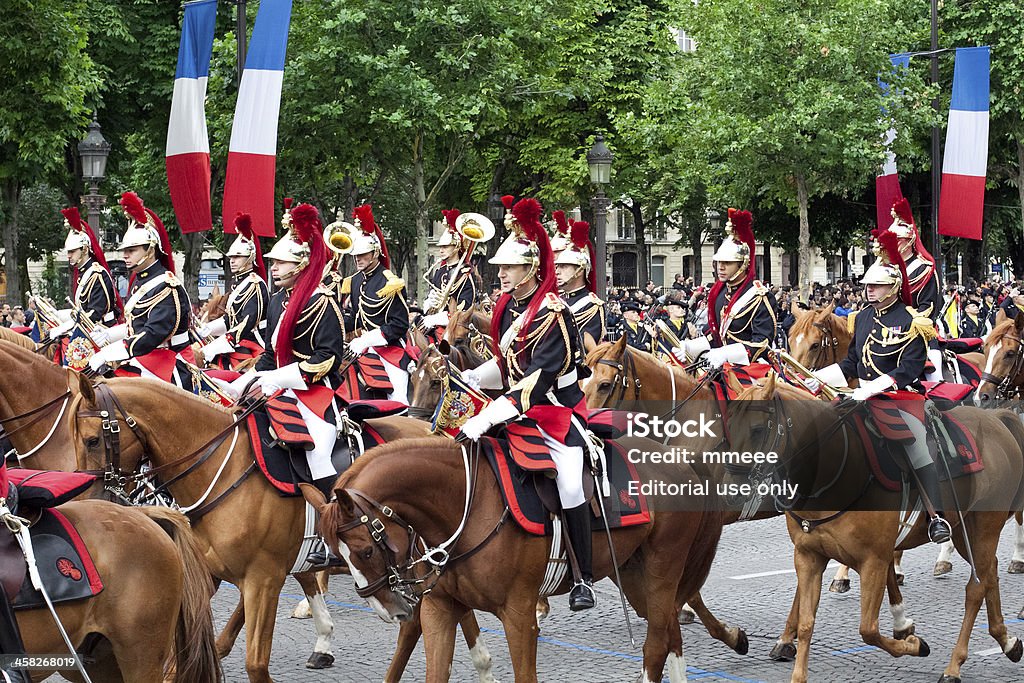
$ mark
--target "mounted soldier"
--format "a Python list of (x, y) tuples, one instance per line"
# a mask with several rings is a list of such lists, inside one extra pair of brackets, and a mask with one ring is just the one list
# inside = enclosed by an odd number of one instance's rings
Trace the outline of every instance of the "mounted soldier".
[(133, 276), (129, 299), (124, 306), (125, 323), (105, 330), (98, 328), (91, 333), (96, 345), (103, 347), (90, 358), (89, 365), (95, 372), (105, 363), (121, 361), (120, 373), (160, 379), (192, 391), (192, 378), (189, 366), (194, 360), (190, 347), (191, 337), (192, 308), (185, 288), (176, 276), (170, 241), (163, 225), (156, 213), (144, 206), (140, 198), (134, 192), (126, 192), (119, 201), (129, 220), (129, 226), (124, 235), (120, 246), (126, 266)]
[(461, 214), (457, 208), (442, 212), (447, 227), (437, 241), (440, 257), (424, 277), (430, 290), (423, 302), (424, 315), (416, 323), (430, 336), (440, 337), (437, 328), (444, 328), (448, 326), (450, 310), (463, 311), (470, 310), (475, 305), (477, 294), (473, 267), (471, 260), (475, 244), (488, 241), (495, 233), (493, 223), (483, 215), (474, 213)]
[(272, 262), (271, 276), (277, 289), (270, 300), (268, 316), (269, 345), (256, 364), (258, 383), (265, 395), (272, 396), (284, 390), (279, 412), (288, 412), (288, 404), (299, 412), (307, 433), (286, 426), (275, 430), (281, 443), (303, 451), (312, 484), (329, 498), (331, 485), (337, 474), (331, 459), (337, 437), (338, 409), (333, 397), (340, 382), (338, 370), (343, 358), (344, 331), (342, 314), (333, 292), (322, 285), (323, 271), (327, 260), (318, 211), (310, 204), (301, 204), (291, 211), (290, 229), (265, 256)]
[[(886, 231), (893, 233), (898, 238), (899, 252), (905, 262), (912, 305), (935, 324), (943, 308), (943, 300), (940, 293), (935, 268), (935, 260), (922, 244), (908, 201), (903, 197), (894, 203), (891, 213), (893, 221)], [(926, 374), (927, 381), (942, 381), (943, 358), (936, 339), (929, 343), (928, 358), (931, 368)], [(951, 334), (956, 334), (958, 330), (953, 330)]]
[[(877, 260), (864, 275), (865, 297), (870, 306), (854, 316), (854, 337), (845, 360), (813, 373), (818, 380), (837, 386), (846, 386), (846, 378), (857, 378), (860, 386), (851, 394), (854, 400), (866, 401), (882, 437), (902, 444), (930, 514), (928, 532), (930, 540), (940, 544), (950, 540), (951, 527), (942, 516), (938, 472), (928, 448), (924, 420), (925, 397), (919, 390), (927, 356), (928, 342), (935, 337), (935, 329), (930, 319), (912, 304), (911, 289), (895, 233), (875, 230)], [(818, 389), (811, 380), (811, 391)]]
[(667, 315), (665, 319), (659, 318), (655, 323), (655, 335), (653, 353), (664, 361), (675, 364), (681, 362), (671, 351), (681, 345), (683, 341), (696, 336), (692, 325), (686, 321), (686, 305), (682, 299), (682, 293), (670, 293), (664, 297), (663, 307)]
[(583, 356), (573, 316), (557, 294), (549, 238), (539, 220), (542, 209), (535, 199), (524, 199), (513, 206), (512, 196), (502, 198), (507, 211), (505, 222), (510, 234), (489, 262), (498, 266), (502, 293), (495, 306), (491, 332), (495, 356), (476, 369), (462, 372), (470, 385), (506, 392), (464, 423), (460, 433), (475, 442), (492, 427), (526, 417), (535, 421), (556, 469), (556, 483), (566, 522), (566, 530), (578, 564), (579, 574), (570, 594), (570, 607), (573, 611), (591, 608), (596, 603), (593, 588), (590, 515), (582, 483), (587, 445), (584, 396), (579, 386), (578, 368), (583, 365)]
[(390, 260), (382, 231), (376, 224), (370, 204), (355, 207), (351, 252), (358, 272), (342, 281), (342, 294), (349, 296), (345, 314), (345, 328), (355, 335), (348, 343), (349, 352), (357, 356), (366, 353), (378, 356), (394, 389), (388, 398), (407, 404), (408, 366), (411, 359), (406, 352), (405, 341), (409, 326), (409, 311), (404, 292), (405, 282), (390, 270)]
[(708, 363), (713, 367), (720, 367), (726, 362), (745, 365), (761, 359), (776, 337), (777, 327), (775, 299), (766, 285), (756, 279), (755, 244), (751, 212), (729, 208), (725, 239), (713, 257), (718, 277), (708, 296), (708, 323), (701, 337), (687, 341), (673, 352), (682, 363), (696, 358), (705, 351)]
[(123, 304), (114, 284), (104, 253), (96, 236), (90, 225), (80, 217), (77, 207), (62, 209), (65, 227), (69, 230), (64, 246), (72, 272), (71, 284), (72, 294), (71, 299), (75, 314), (85, 319), (89, 327), (99, 324), (109, 327), (117, 323), (122, 315)]
[[(572, 222), (570, 237), (555, 255), (554, 261), (558, 287), (561, 295), (573, 315), (585, 349), (595, 346), (605, 341), (606, 334), (605, 315), (605, 303), (596, 295), (595, 251), (589, 236), (589, 223), (582, 221)], [(555, 221), (559, 220), (557, 214), (565, 215), (559, 211), (555, 211)]]
[(232, 369), (240, 363), (263, 354), (267, 346), (267, 319), (269, 303), (269, 293), (259, 239), (254, 233), (250, 215), (239, 212), (233, 222), (238, 235), (227, 251), (233, 282), (225, 307), (225, 316), (208, 322), (198, 330), (202, 337), (214, 336), (213, 340), (202, 347), (203, 356), (209, 363), (216, 357), (230, 355), (230, 359), (224, 364), (227, 369)]

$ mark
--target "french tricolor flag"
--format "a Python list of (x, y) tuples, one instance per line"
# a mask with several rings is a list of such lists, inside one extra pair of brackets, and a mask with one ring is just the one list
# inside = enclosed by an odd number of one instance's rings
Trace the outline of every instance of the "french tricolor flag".
[[(891, 150), (891, 146), (897, 135), (895, 128), (891, 128), (887, 131), (884, 141), (886, 152), (886, 159), (880, 174), (876, 178), (876, 217), (878, 229), (887, 229), (892, 222), (891, 211), (896, 201), (903, 196), (900, 186), (895, 155)], [(908, 67), (910, 56), (905, 54), (891, 55), (891, 61), (894, 72)], [(887, 82), (879, 81), (884, 96), (888, 95), (890, 87)]]
[(183, 22), (166, 145), (166, 166), (169, 189), (178, 225), (186, 233), (208, 230), (212, 227), (210, 191), (210, 155), (205, 110), (205, 102), (217, 8), (216, 0), (198, 0), (184, 4)]
[(947, 133), (942, 172), (942, 182), (939, 206), (938, 229), (940, 234), (978, 240), (982, 239), (984, 192), (986, 178), (989, 123), (989, 76), (990, 54), (989, 46), (956, 49), (951, 107), (949, 112)]
[(277, 131), (292, 0), (261, 0), (240, 85), (229, 148), (223, 206), (223, 223), (227, 232), (234, 232), (234, 217), (239, 212), (251, 214), (253, 231), (258, 235), (270, 237), (275, 235), (275, 203), (274, 199)]

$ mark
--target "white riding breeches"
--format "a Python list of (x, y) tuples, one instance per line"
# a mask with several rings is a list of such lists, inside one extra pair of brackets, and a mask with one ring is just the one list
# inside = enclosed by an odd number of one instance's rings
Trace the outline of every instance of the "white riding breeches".
[[(337, 474), (332, 464), (331, 458), (337, 437), (337, 429), (312, 411), (299, 399), (297, 401), (298, 409), (303, 419), (314, 444), (314, 449), (305, 452), (312, 479), (317, 480)], [(288, 390), (284, 394), (295, 397), (294, 391)]]
[(384, 358), (370, 351), (366, 352), (380, 359), (383, 366), (393, 386), (393, 390), (388, 396), (388, 400), (398, 401), (404, 404), (408, 405), (408, 390), (409, 374), (404, 370), (390, 363)]
[(583, 487), (584, 448), (580, 447), (571, 447), (553, 437), (538, 427), (546, 445), (549, 449), (551, 458), (556, 467), (556, 484), (563, 509), (569, 509), (577, 507), (586, 502)]
[(927, 444), (926, 430), (924, 424), (915, 416), (902, 410), (898, 411), (914, 438), (903, 442), (909, 460), (914, 470), (919, 469), (933, 462)]

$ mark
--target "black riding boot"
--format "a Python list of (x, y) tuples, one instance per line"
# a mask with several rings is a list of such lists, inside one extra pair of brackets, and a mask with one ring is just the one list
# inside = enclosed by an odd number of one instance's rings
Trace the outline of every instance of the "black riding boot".
[[(318, 549), (306, 556), (306, 561), (316, 567), (339, 567), (345, 564), (337, 557), (331, 551), (330, 547), (324, 542), (322, 550)], [(313, 484), (324, 496), (328, 501), (334, 496), (334, 482), (339, 477), (333, 473), (331, 476), (313, 480)]]
[[(20, 634), (13, 610), (2, 588), (0, 588), (0, 653), (7, 655), (21, 655), (25, 653)], [(12, 683), (31, 683), (31, 679), (28, 673), (22, 670), (4, 669), (0, 673), (0, 681), (4, 681), (5, 677)]]
[(936, 515), (930, 519), (928, 527), (928, 536), (933, 543), (942, 544), (951, 539), (951, 525), (943, 518), (941, 492), (936, 464), (933, 462), (915, 470), (923, 492), (935, 509)]
[(573, 587), (570, 593), (570, 610), (575, 611), (594, 608), (596, 600), (593, 589), (592, 558), (592, 537), (589, 505), (585, 504), (564, 511), (566, 522), (566, 530), (580, 570), (581, 578)]

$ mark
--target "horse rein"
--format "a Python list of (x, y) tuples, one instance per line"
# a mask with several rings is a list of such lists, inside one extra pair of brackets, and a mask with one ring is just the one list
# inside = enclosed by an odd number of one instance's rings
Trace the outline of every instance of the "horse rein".
[[(33, 425), (43, 418), (50, 408), (61, 402), (61, 408), (49, 431), (42, 441), (24, 454), (18, 453), (14, 448), (4, 455), (4, 459), (13, 453), (17, 455), (19, 461), (32, 455), (48, 442), (56, 430), (71, 398), (71, 390), (67, 389), (64, 393), (29, 411), (6, 418), (0, 418), (0, 438), (9, 437)], [(5, 423), (23, 419), (34, 416), (32, 420), (11, 430), (6, 429)]]
[(639, 402), (642, 383), (636, 372), (635, 361), (630, 351), (628, 343), (623, 347), (622, 362), (603, 358), (598, 360), (598, 364), (605, 365), (615, 368), (616, 372), (611, 382), (618, 387), (619, 395), (616, 399), (613, 391), (601, 407), (608, 407), (610, 403), (620, 404), (625, 398), (626, 392), (631, 383), (629, 379), (631, 374), (633, 378), (633, 402)]

